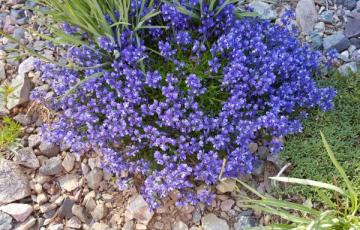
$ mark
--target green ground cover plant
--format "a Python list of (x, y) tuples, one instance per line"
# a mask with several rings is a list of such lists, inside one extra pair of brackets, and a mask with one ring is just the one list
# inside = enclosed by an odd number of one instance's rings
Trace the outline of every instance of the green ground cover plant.
[[(337, 91), (337, 95), (335, 99), (335, 106), (333, 110), (327, 113), (322, 112), (318, 110), (310, 114), (310, 118), (303, 123), (304, 129), (302, 133), (290, 136), (286, 141), (284, 149), (281, 154), (282, 158), (291, 163), (293, 168), (288, 172), (290, 177), (313, 179), (333, 183), (334, 179), (340, 183), (338, 180), (339, 176), (327, 156), (323, 154), (324, 148), (318, 137), (318, 130), (322, 130), (330, 142), (338, 160), (345, 169), (356, 190), (360, 191), (360, 73), (352, 73), (346, 77), (334, 72), (329, 79), (322, 80), (321, 84), (335, 87)], [(291, 186), (281, 193), (288, 194), (296, 194), (308, 197), (318, 197), (312, 188), (301, 186)]]
[(15, 121), (8, 117), (3, 117), (0, 121), (0, 158), (1, 158), (8, 152), (10, 152), (10, 154), (15, 154), (17, 149), (20, 145), (19, 141), (19, 137), (21, 133), (21, 125), (19, 124)]

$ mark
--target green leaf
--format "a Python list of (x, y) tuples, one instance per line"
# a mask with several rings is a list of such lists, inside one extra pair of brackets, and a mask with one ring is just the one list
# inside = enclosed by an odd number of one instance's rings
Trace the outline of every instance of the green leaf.
[(335, 191), (343, 195), (346, 195), (346, 192), (342, 189), (338, 187), (327, 183), (315, 181), (313, 180), (304, 179), (285, 177), (268, 177), (273, 180), (282, 182), (298, 184), (305, 185), (322, 188)]

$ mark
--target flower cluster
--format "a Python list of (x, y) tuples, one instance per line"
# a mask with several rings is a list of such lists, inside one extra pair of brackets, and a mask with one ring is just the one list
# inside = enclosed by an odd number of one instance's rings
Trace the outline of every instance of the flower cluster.
[[(197, 0), (179, 2), (186, 8), (203, 7), (200, 17), (196, 19), (179, 11), (178, 7), (166, 2), (158, 6), (161, 12), (155, 19), (172, 28), (159, 33), (157, 28), (150, 29), (140, 42), (133, 39), (131, 31), (126, 31), (117, 39), (102, 37), (98, 39), (99, 46), (70, 48), (68, 57), (79, 67), (97, 67), (75, 70), (44, 63), (40, 68), (43, 72), (43, 79), (50, 83), (55, 93), (51, 104), (62, 111), (58, 121), (44, 128), (44, 135), (49, 141), (71, 145), (73, 152), (84, 153), (94, 148), (104, 155), (104, 168), (119, 176), (118, 184), (121, 189), (127, 186), (135, 177), (143, 180), (142, 193), (153, 209), (157, 207), (163, 198), (174, 192), (178, 192), (178, 204), (202, 202), (210, 203), (212, 198), (209, 187), (217, 182), (225, 158), (227, 163), (223, 169), (223, 176), (235, 177), (252, 172), (257, 157), (247, 146), (261, 139), (275, 153), (281, 149), (280, 137), (301, 131), (301, 120), (309, 109), (318, 107), (325, 111), (331, 108), (335, 91), (330, 88), (318, 88), (313, 76), (320, 72), (322, 56), (297, 40), (291, 31), (282, 26), (254, 18), (235, 19), (233, 4), (226, 5), (221, 11), (211, 10), (206, 4), (200, 5)], [(198, 184), (205, 184), (209, 186), (201, 191), (195, 191)], [(120, 176), (125, 170), (129, 177), (124, 178)], [(109, 61), (109, 55), (111, 62), (107, 65), (100, 65)]]

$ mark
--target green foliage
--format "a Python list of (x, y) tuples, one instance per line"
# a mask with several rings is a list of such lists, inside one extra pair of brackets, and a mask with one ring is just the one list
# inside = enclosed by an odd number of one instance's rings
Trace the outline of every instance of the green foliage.
[[(119, 38), (124, 29), (132, 29), (137, 40), (139, 35), (137, 32), (142, 29), (157, 28), (163, 28), (162, 26), (146, 25), (144, 24), (160, 13), (160, 10), (154, 9), (144, 14), (145, 7), (151, 8), (154, 2), (150, 0), (148, 4), (146, 0), (141, 1), (140, 5), (136, 7), (135, 14), (129, 14), (135, 10), (131, 8), (131, 0), (76, 0), (38, 0), (39, 3), (47, 7), (49, 10), (44, 13), (52, 18), (55, 22), (60, 23), (66, 22), (71, 25), (80, 28), (82, 32), (87, 32), (89, 36), (96, 41), (98, 37), (106, 36), (111, 39), (115, 38)], [(76, 35), (68, 35), (61, 30), (53, 28), (53, 32), (64, 42), (76, 45), (84, 44), (80, 34)], [(108, 16), (114, 22), (111, 26), (104, 16)], [(116, 12), (120, 13), (117, 20)]]
[[(307, 204), (299, 204), (261, 195), (255, 190), (239, 180), (236, 180), (254, 194), (260, 198), (260, 200), (248, 198), (246, 197), (240, 200), (241, 207), (250, 208), (279, 216), (288, 222), (284, 224), (277, 224), (270, 226), (266, 226), (265, 229), (288, 229), (321, 230), (353, 230), (360, 229), (360, 216), (358, 215), (359, 205), (359, 194), (355, 190), (344, 170), (337, 160), (322, 132), (321, 133), (322, 142), (325, 147), (327, 154), (340, 177), (346, 186), (340, 187), (327, 183), (304, 179), (285, 177), (270, 177), (271, 180), (298, 184), (302, 186), (306, 185), (317, 189), (322, 198), (321, 203), (327, 208), (323, 211), (320, 211)], [(331, 197), (326, 195), (321, 189), (336, 193), (342, 197), (334, 202)]]
[(4, 152), (9, 151), (12, 153), (16, 153), (17, 148), (20, 146), (19, 141), (19, 137), (21, 133), (21, 125), (16, 122), (10, 118), (8, 117), (4, 117), (0, 122), (0, 157)]
[[(310, 119), (303, 121), (304, 131), (302, 133), (295, 135), (289, 137), (285, 143), (285, 147), (281, 154), (282, 158), (291, 163), (293, 167), (289, 172), (289, 177), (305, 178), (324, 181), (330, 183), (337, 183), (341, 184), (344, 182), (338, 181), (339, 175), (333, 169), (331, 162), (323, 153), (324, 149), (321, 143), (318, 139), (318, 130), (322, 130), (332, 144), (337, 159), (347, 172), (350, 179), (355, 186), (356, 190), (360, 191), (360, 91), (360, 73), (352, 74), (346, 78), (336, 73), (328, 79), (319, 82), (323, 85), (330, 85), (336, 88), (337, 94), (335, 101), (335, 108), (328, 112), (315, 111), (310, 114)], [(278, 192), (282, 194), (296, 194), (307, 197), (318, 199), (318, 195), (312, 188), (300, 186), (290, 186), (286, 189)]]

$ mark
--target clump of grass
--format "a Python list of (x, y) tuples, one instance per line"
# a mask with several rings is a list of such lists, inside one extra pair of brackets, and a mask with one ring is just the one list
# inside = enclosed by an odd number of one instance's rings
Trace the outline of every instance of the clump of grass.
[(12, 154), (16, 153), (16, 151), (20, 145), (19, 141), (19, 137), (21, 134), (21, 125), (15, 121), (8, 117), (4, 117), (0, 122), (0, 157), (3, 156), (6, 152), (10, 152)]
[[(341, 184), (338, 179), (339, 176), (327, 156), (323, 154), (324, 148), (318, 137), (318, 130), (322, 130), (332, 144), (336, 157), (340, 163), (345, 169), (349, 177), (354, 185), (355, 189), (360, 190), (360, 73), (353, 73), (346, 77), (342, 76), (335, 72), (329, 79), (322, 80), (319, 84), (334, 86), (337, 91), (337, 95), (335, 99), (335, 108), (331, 111), (326, 113), (319, 111), (315, 111), (310, 115), (310, 119), (303, 122), (304, 129), (301, 134), (290, 136), (286, 141), (284, 150), (281, 154), (282, 158), (291, 163), (293, 167), (289, 173), (288, 177), (304, 178), (332, 183), (336, 182)], [(318, 198), (317, 194), (312, 188), (301, 186), (291, 186), (284, 191), (280, 192), (284, 194), (296, 194), (307, 197)]]

